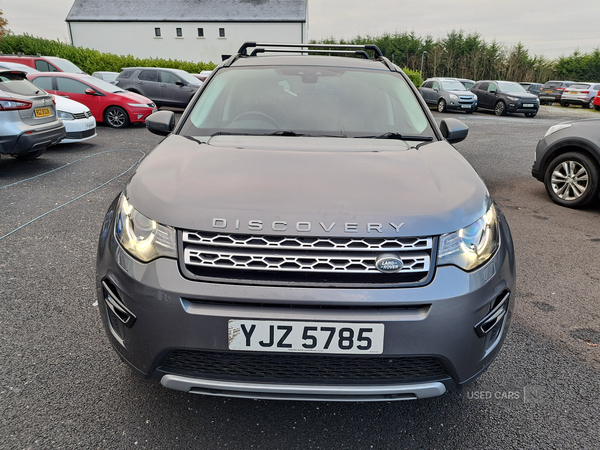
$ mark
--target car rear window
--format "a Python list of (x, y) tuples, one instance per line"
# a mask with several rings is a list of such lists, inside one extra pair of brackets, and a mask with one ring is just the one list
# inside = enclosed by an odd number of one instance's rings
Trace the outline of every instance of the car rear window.
[(0, 74), (0, 89), (4, 91), (21, 95), (32, 96), (42, 93), (39, 88), (26, 79), (19, 73), (5, 73)]
[(572, 84), (570, 87), (570, 89), (588, 89), (590, 88), (590, 84), (576, 83), (578, 84)]
[(266, 134), (275, 131), (288, 131), (316, 136), (354, 137), (378, 135), (391, 132), (406, 135), (422, 135), (433, 136), (425, 114), (411, 89), (400, 75), (391, 72), (338, 68), (326, 68), (310, 66), (283, 66), (266, 68), (233, 68), (220, 71), (210, 84), (194, 107), (183, 129), (183, 134), (204, 136), (219, 132)]
[(548, 82), (543, 85), (544, 88), (553, 88), (561, 86), (564, 83), (560, 82)]

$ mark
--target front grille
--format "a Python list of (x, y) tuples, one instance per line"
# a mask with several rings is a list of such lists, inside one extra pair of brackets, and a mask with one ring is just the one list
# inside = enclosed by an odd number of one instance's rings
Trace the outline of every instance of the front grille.
[[(191, 278), (208, 279), (250, 284), (316, 284), (334, 286), (366, 284), (394, 285), (424, 283), (430, 274), (434, 241), (433, 237), (394, 238), (311, 237), (254, 235), (182, 231), (180, 237), (182, 252), (182, 268), (185, 275)], [(377, 270), (375, 263), (378, 256), (390, 253), (402, 260), (402, 269), (396, 273), (383, 273)]]
[(366, 356), (356, 357), (331, 355), (265, 354), (187, 350), (174, 350), (168, 354), (159, 370), (188, 376), (232, 381), (289, 382), (300, 384), (354, 384), (402, 383), (446, 378), (449, 376), (438, 358), (425, 356), (404, 357), (392, 356)]
[(73, 115), (75, 119), (83, 119), (91, 117), (92, 115), (91, 110), (90, 112), (89, 110), (82, 113), (74, 113)]

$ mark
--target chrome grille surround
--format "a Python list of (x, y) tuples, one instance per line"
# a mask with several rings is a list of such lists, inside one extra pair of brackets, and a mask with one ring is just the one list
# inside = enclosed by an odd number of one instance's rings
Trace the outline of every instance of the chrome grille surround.
[[(271, 274), (275, 277), (288, 277), (287, 281), (293, 284), (304, 284), (308, 279), (295, 277), (313, 277), (314, 283), (319, 284), (319, 277), (330, 285), (359, 283), (364, 284), (412, 284), (425, 280), (431, 274), (434, 237), (397, 238), (327, 237), (234, 234), (197, 231), (183, 231), (179, 233), (181, 245), (181, 263), (185, 273), (192, 278), (231, 279), (238, 277), (248, 284), (266, 284)], [(391, 252), (402, 261), (402, 269), (394, 276), (380, 272), (375, 265), (377, 256)], [(348, 281), (353, 275), (369, 277), (368, 281), (355, 279)], [(263, 280), (259, 283), (256, 277), (259, 272)], [(339, 276), (345, 277), (343, 281), (332, 277)]]

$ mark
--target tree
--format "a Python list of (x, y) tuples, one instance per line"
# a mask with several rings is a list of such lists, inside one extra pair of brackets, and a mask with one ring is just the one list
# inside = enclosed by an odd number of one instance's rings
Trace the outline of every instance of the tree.
[(2, 38), (4, 34), (9, 32), (10, 30), (7, 28), (8, 22), (6, 19), (4, 19), (2, 10), (0, 10), (0, 39)]

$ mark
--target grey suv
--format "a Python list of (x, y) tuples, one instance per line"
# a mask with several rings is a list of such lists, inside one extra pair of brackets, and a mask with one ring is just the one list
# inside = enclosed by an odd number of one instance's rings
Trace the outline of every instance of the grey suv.
[(116, 85), (123, 89), (140, 94), (152, 100), (158, 106), (178, 107), (185, 108), (190, 100), (201, 85), (201, 81), (185, 71), (177, 69), (144, 67), (137, 67), (135, 68), (125, 68), (117, 77), (115, 81)]
[[(445, 118), (439, 126), (407, 76), (374, 46), (340, 46), (248, 43), (218, 67), (175, 125), (172, 111), (159, 111), (145, 121), (150, 131), (167, 136), (142, 162), (122, 193), (111, 204), (101, 229), (97, 258), (97, 291), (102, 320), (114, 349), (139, 375), (160, 381), (166, 387), (193, 393), (255, 398), (317, 400), (399, 400), (433, 397), (469, 382), (485, 371), (499, 352), (510, 319), (515, 283), (515, 260), (509, 226), (474, 169), (450, 144), (466, 138), (468, 128), (457, 119)], [(301, 48), (315, 53), (352, 54), (364, 57), (297, 55)], [(274, 50), (276, 55), (260, 56)]]
[(492, 80), (476, 82), (471, 91), (477, 95), (479, 108), (492, 109), (496, 115), (501, 116), (510, 113), (522, 113), (527, 117), (535, 117), (540, 107), (540, 103), (537, 96), (529, 93), (519, 84), (515, 82)]
[(441, 78), (429, 78), (420, 86), (419, 91), (427, 104), (436, 106), (439, 112), (444, 112), (448, 110), (457, 110), (472, 114), (477, 108), (477, 96), (470, 91), (459, 81), (455, 79)]
[(9, 155), (19, 159), (30, 160), (38, 157), (44, 153), (47, 147), (57, 143), (66, 136), (65, 127), (57, 116), (55, 103), (53, 97), (37, 87), (27, 80), (25, 72), (9, 70), (0, 70), (0, 153)]

